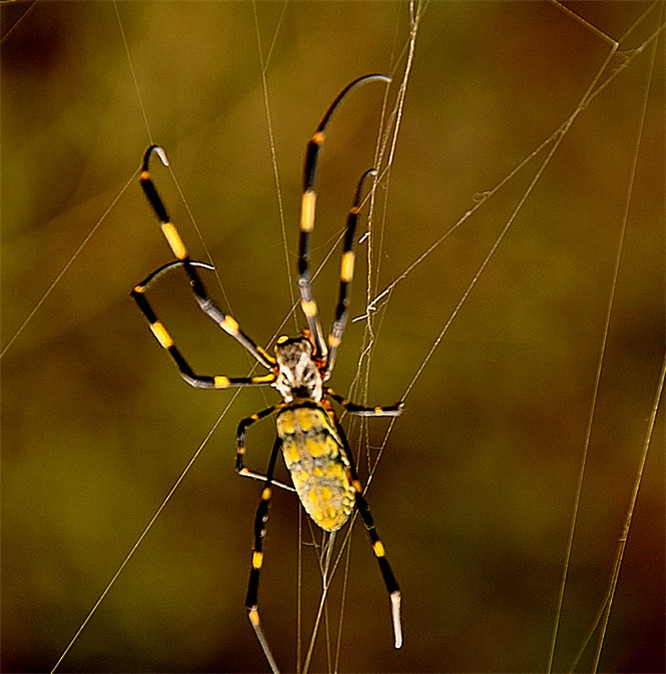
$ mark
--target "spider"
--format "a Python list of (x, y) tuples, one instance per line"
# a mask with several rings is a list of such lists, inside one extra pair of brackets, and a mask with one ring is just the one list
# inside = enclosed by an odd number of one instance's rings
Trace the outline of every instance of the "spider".
[[(307, 146), (305, 164), (299, 240), (298, 279), (301, 307), (309, 325), (296, 337), (281, 336), (276, 340), (274, 357), (244, 333), (232, 316), (222, 311), (208, 295), (196, 268), (213, 269), (212, 265), (192, 260), (156, 189), (149, 172), (150, 158), (155, 152), (165, 166), (169, 163), (162, 147), (151, 145), (145, 152), (140, 180), (144, 192), (161, 225), (162, 231), (176, 259), (162, 266), (133, 288), (131, 295), (148, 322), (153, 335), (173, 360), (185, 382), (196, 388), (209, 389), (255, 386), (273, 386), (281, 396), (281, 401), (240, 420), (237, 430), (236, 472), (241, 475), (264, 482), (254, 524), (254, 541), (246, 602), (249, 619), (272, 671), (279, 671), (264, 633), (258, 607), (258, 591), (269, 506), (274, 485), (296, 493), (308, 515), (325, 532), (335, 532), (346, 523), (356, 507), (368, 533), (390, 600), (395, 647), (403, 645), (400, 609), (401, 594), (363, 493), (348, 441), (331, 403), (335, 401), (352, 414), (370, 417), (400, 415), (404, 404), (370, 407), (353, 403), (336, 393), (325, 384), (331, 375), (346, 324), (350, 285), (354, 270), (353, 244), (364, 182), (377, 171), (369, 168), (359, 180), (346, 224), (340, 275), (339, 297), (330, 334), (326, 341), (320, 324), (309, 273), (309, 244), (315, 221), (315, 183), (318, 158), (328, 121), (346, 95), (357, 86), (372, 81), (390, 82), (390, 77), (371, 73), (354, 80), (343, 89), (329, 107)], [(147, 288), (160, 276), (175, 267), (182, 267), (200, 309), (248, 351), (269, 373), (248, 377), (211, 376), (194, 373), (165, 327), (158, 319), (146, 297)], [(246, 430), (256, 422), (272, 414), (276, 417), (277, 434), (265, 476), (251, 471), (244, 466)], [(280, 448), (294, 487), (274, 481), (273, 475)]]

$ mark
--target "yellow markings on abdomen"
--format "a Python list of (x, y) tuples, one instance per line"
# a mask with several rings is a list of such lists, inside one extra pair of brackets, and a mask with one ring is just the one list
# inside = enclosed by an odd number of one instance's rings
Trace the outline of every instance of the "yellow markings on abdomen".
[(301, 502), (307, 513), (318, 526), (327, 531), (336, 531), (347, 521), (353, 509), (356, 492), (349, 478), (349, 465), (342, 442), (325, 409), (316, 403), (297, 401), (282, 409), (277, 418), (277, 430), (281, 440), (284, 459)]
[(321, 429), (322, 425), (321, 416), (321, 412), (318, 408), (308, 407), (294, 407), (292, 410), (295, 425), (302, 431), (307, 433), (309, 431), (313, 429)]

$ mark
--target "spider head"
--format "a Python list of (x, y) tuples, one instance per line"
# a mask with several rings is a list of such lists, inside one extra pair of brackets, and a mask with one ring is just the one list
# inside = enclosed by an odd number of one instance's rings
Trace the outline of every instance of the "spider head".
[(313, 356), (314, 346), (306, 334), (301, 336), (290, 338), (284, 335), (278, 338), (275, 348), (278, 372), (274, 386), (287, 403), (297, 398), (310, 398), (318, 402), (322, 399), (322, 378), (318, 366)]

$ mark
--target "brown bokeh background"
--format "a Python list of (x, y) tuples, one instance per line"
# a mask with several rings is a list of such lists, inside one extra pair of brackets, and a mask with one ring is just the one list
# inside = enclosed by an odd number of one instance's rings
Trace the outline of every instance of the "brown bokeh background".
[[(196, 392), (182, 383), (128, 297), (130, 287), (169, 257), (136, 181), (125, 190), (149, 141), (133, 77), (154, 139), (166, 148), (179, 184), (222, 278), (224, 295), (210, 275), (210, 290), (258, 342), (269, 343), (291, 306), (263, 96), (255, 14), (267, 69), (267, 85), (293, 275), (304, 144), (329, 103), (346, 82), (369, 71), (402, 71), (410, 8), (403, 2), (291, 3), (137, 2), (116, 5), (135, 72), (131, 72), (113, 3), (44, 3), (2, 6), (2, 346), (7, 343), (59, 274), (64, 273), (2, 360), (2, 671), (49, 670), (231, 397), (229, 392)], [(360, 526), (353, 532), (340, 671), (413, 672), (517, 672), (545, 670), (617, 245), (639, 129), (641, 141), (554, 667), (569, 669), (603, 601), (634, 480), (664, 349), (664, 44), (661, 36), (650, 89), (650, 45), (581, 112), (411, 393), (404, 414), (393, 428), (367, 496), (404, 593), (405, 648), (393, 651), (385, 591)], [(382, 289), (567, 119), (608, 54), (608, 43), (549, 3), (432, 2), (422, 21), (389, 188), (378, 287)], [(276, 400), (272, 391), (239, 394), (186, 478), (62, 664), (61, 671), (163, 672), (264, 671), (266, 667), (243, 610), (253, 518), (260, 487), (233, 474), (236, 420)], [(369, 381), (370, 401), (385, 404), (400, 398), (538, 168), (537, 157), (401, 282), (378, 314)], [(645, 472), (600, 663), (602, 672), (664, 671), (664, 418), (661, 410)], [(356, 93), (333, 121), (320, 176), (320, 208), (312, 258), (320, 262), (340, 231), (357, 177), (372, 161), (383, 88), (374, 84)], [(297, 503), (280, 493), (272, 506), (261, 595), (265, 625), (279, 663), (288, 671), (296, 666)], [(180, 278), (172, 277), (155, 289), (154, 300), (183, 349), (199, 371), (244, 374), (250, 365), (243, 351), (198, 313)], [(650, 6), (641, 2), (568, 3), (599, 29), (618, 40)], [(155, 168), (156, 180), (196, 259), (206, 254), (169, 173)], [(363, 323), (351, 325), (332, 382), (341, 393), (349, 390), (361, 352)], [(660, 25), (655, 11), (627, 37), (606, 74), (625, 63)], [(304, 546), (304, 626), (308, 634), (318, 584), (312, 547)], [(273, 439), (270, 421), (250, 433), (248, 463), (261, 470)], [(315, 284), (326, 323), (335, 298), (337, 255)], [(360, 262), (351, 314), (363, 313), (366, 269)], [(368, 450), (375, 457), (387, 424), (371, 423)], [(312, 669), (327, 669), (322, 640)], [(587, 648), (577, 669), (589, 672), (593, 648)], [(72, 263), (72, 255), (101, 218), (101, 223)], [(328, 615), (337, 625), (339, 604)]]

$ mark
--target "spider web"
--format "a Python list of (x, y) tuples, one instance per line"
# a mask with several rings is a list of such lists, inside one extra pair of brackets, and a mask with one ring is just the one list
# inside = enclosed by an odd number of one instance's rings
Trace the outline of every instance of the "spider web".
[[(554, 5), (486, 6), (432, 4), (411, 9), (421, 16), (394, 162), (376, 190), (352, 298), (353, 315), (332, 384), (371, 403), (393, 402), (407, 391), (406, 413), (396, 424), (350, 423), (349, 438), (358, 449), (367, 495), (405, 596), (405, 648), (394, 654), (383, 587), (360, 526), (340, 558), (311, 668), (380, 671), (591, 669), (601, 646), (601, 670), (656, 671), (663, 641), (663, 505), (662, 452), (650, 450), (641, 482), (637, 477), (663, 355), (661, 284), (663, 201), (663, 18), (650, 3), (569, 4), (576, 16)], [(249, 671), (265, 667), (242, 610), (256, 486), (229, 477), (236, 419), (271, 402), (258, 392), (202, 398), (179, 383), (125, 297), (133, 282), (164, 260), (165, 251), (127, 163), (129, 149), (147, 145), (134, 79), (155, 139), (168, 149), (178, 183), (163, 173), (158, 184), (196, 256), (216, 262), (225, 304), (258, 341), (269, 344), (275, 328), (294, 330), (290, 281), (304, 141), (339, 86), (362, 72), (391, 69), (396, 77), (381, 129), (389, 129), (410, 40), (409, 6), (360, 3), (351, 17), (336, 6), (257, 5), (234, 10), (215, 5), (118, 7), (134, 71), (131, 75), (112, 6), (82, 15), (76, 5), (62, 6), (55, 20), (37, 2), (16, 25), (4, 6), (3, 91), (15, 92), (24, 114), (12, 146), (5, 126), (3, 189), (4, 662), (3, 671), (49, 669), (173, 483), (192, 447), (205, 448), (63, 663), (64, 669), (132, 671)], [(375, 128), (383, 94), (368, 87), (337, 114), (323, 155), (314, 259), (324, 265), (315, 286), (325, 325), (335, 298), (339, 234), (356, 179), (383, 143)], [(321, 585), (307, 530), (294, 545), (299, 510), (285, 494), (272, 508), (261, 598), (268, 635), (283, 668), (304, 656)], [(157, 292), (160, 310), (198, 368), (239, 374), (239, 351), (203, 327), (182, 284), (170, 279)], [(607, 602), (619, 537), (629, 545), (615, 603)], [(252, 466), (260, 467), (272, 434), (269, 423), (252, 436)], [(613, 608), (607, 628), (578, 655), (604, 606)], [(34, 106), (26, 103), (43, 67), (53, 81)], [(627, 537), (621, 532), (632, 495), (640, 484), (638, 508)], [(564, 577), (567, 532), (574, 505), (579, 512)], [(295, 607), (301, 605), (303, 644), (295, 659)], [(177, 35), (197, 29), (185, 60)], [(84, 83), (99, 71), (104, 74), (94, 99)], [(68, 74), (48, 52), (78, 61)], [(93, 58), (107, 44), (112, 68)], [(189, 227), (187, 208), (202, 231), (203, 244)], [(289, 583), (302, 555), (302, 581)], [(321, 50), (325, 33), (342, 44)], [(254, 71), (239, 68), (253, 54)], [(351, 39), (363, 25), (366, 42)]]

